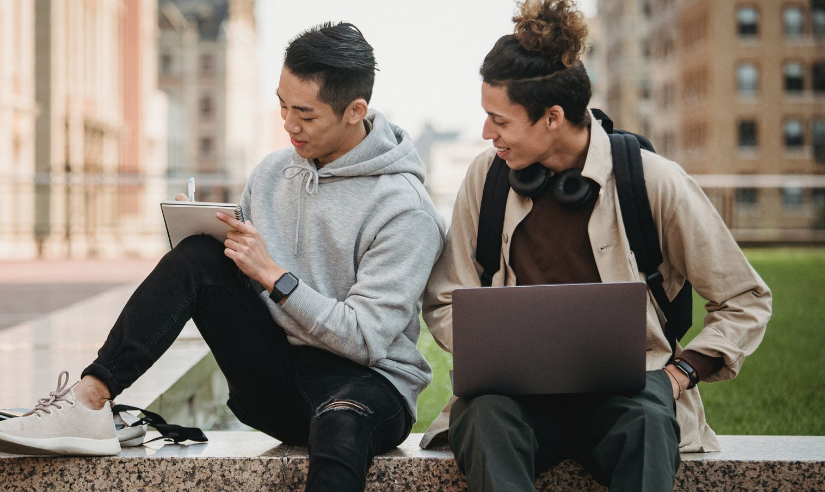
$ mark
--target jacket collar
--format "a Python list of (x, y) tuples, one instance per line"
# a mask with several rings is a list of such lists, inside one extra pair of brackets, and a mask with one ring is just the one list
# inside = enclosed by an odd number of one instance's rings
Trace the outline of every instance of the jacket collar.
[(588, 108), (591, 120), (590, 131), (590, 138), (587, 156), (582, 173), (583, 176), (593, 180), (603, 189), (613, 171), (612, 164), (612, 157), (610, 143), (608, 135), (602, 127), (600, 121), (595, 118)]

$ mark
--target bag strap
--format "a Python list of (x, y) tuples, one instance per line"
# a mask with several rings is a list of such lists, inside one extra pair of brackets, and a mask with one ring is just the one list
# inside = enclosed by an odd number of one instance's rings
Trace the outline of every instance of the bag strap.
[(651, 142), (645, 136), (619, 129), (615, 129), (613, 121), (608, 115), (598, 108), (591, 108), (591, 111), (596, 120), (600, 121), (602, 128), (609, 134), (620, 134), (633, 136), (637, 141), (640, 147), (651, 152), (656, 152)]
[(663, 277), (658, 268), (664, 262), (656, 228), (646, 189), (639, 142), (634, 134), (609, 134), (612, 150), (614, 174), (622, 218), (630, 247), (634, 254), (640, 271), (644, 274), (647, 285), (667, 321), (663, 330), (674, 354), (676, 341), (681, 339), (692, 324), (692, 286), (687, 280), (672, 302), (668, 297), (663, 286)]
[(657, 231), (648, 198), (642, 165), (639, 142), (632, 136), (625, 134), (610, 134), (609, 138), (611, 143), (614, 173), (622, 218), (631, 249), (634, 253), (639, 269), (649, 277), (658, 273), (658, 268), (663, 262)]
[(496, 155), (486, 175), (479, 215), (479, 220), (477, 240), (476, 259), (483, 268), (481, 279), (482, 286), (489, 287), (492, 283), (492, 277), (500, 268), (502, 240), (502, 235), (507, 198), (510, 190), (509, 177), (509, 168), (504, 160)]
[(206, 442), (209, 440), (200, 428), (192, 427), (185, 427), (173, 424), (168, 424), (159, 414), (136, 407), (122, 404), (118, 404), (113, 406), (112, 410), (114, 414), (126, 411), (140, 411), (144, 416), (128, 426), (147, 425), (157, 430), (162, 436), (146, 441), (146, 443), (162, 439), (175, 443), (179, 443), (188, 440), (199, 442)]

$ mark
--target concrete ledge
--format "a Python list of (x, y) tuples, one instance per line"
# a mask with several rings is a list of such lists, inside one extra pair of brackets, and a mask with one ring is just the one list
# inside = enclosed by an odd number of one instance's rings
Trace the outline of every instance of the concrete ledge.
[[(266, 491), (303, 490), (308, 462), (306, 448), (286, 446), (259, 432), (209, 432), (210, 443), (178, 445), (156, 442), (142, 447), (125, 449), (119, 457), (103, 458), (59, 457), (22, 457), (0, 454), (0, 490), (12, 492), (38, 490), (65, 492), (116, 490), (153, 491)], [(825, 437), (767, 436), (720, 436), (724, 451), (719, 453), (685, 454), (677, 478), (676, 491), (696, 491), (825, 490)], [(466, 485), (449, 449), (421, 450), (416, 446), (422, 435), (414, 433), (402, 446), (376, 458), (368, 477), (367, 491), (464, 491)], [(538, 490), (570, 491), (603, 490), (577, 463), (567, 461), (541, 475), (536, 483)]]

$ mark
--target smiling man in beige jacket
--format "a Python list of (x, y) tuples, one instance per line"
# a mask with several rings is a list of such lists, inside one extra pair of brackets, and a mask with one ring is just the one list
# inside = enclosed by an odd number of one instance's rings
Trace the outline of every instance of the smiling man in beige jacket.
[[(423, 437), (422, 447), (447, 428), (448, 414), (450, 443), (471, 490), (532, 490), (536, 474), (566, 457), (575, 458), (612, 490), (672, 490), (680, 452), (718, 451), (718, 439), (707, 424), (696, 381), (722, 381), (737, 376), (744, 360), (760, 343), (771, 312), (771, 292), (747, 261), (718, 214), (696, 183), (676, 164), (654, 153), (641, 151), (649, 200), (665, 262), (660, 266), (666, 293), (673, 299), (687, 279), (707, 302), (703, 328), (684, 349), (676, 345), (675, 360), (663, 331), (664, 316), (650, 294), (647, 302), (646, 388), (635, 395), (559, 395), (519, 397), (492, 395), (454, 399)], [(433, 270), (424, 298), (424, 318), (441, 348), (452, 351), (452, 294), (455, 288), (480, 287), (482, 269), (475, 257), (480, 206), (487, 172), (497, 154), (513, 170), (521, 170), (537, 162), (551, 175), (577, 169), (595, 187), (593, 197), (574, 210), (563, 206), (546, 190), (527, 198), (511, 189), (506, 203), (500, 269), (492, 279), (492, 286), (563, 283), (644, 281), (628, 243), (618, 202), (609, 137), (587, 108), (591, 92), (586, 70), (578, 59), (587, 32), (580, 14), (565, 0), (524, 2), (514, 35), (501, 37), (482, 65), (482, 105), (488, 115), (482, 135), (497, 147), (478, 156), (471, 164), (457, 197), (446, 248)]]

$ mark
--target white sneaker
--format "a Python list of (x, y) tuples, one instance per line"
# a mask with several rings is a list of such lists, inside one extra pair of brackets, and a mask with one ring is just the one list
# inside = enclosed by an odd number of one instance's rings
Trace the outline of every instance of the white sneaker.
[(80, 455), (103, 456), (119, 455), (121, 448), (115, 429), (110, 401), (101, 410), (92, 410), (78, 401), (71, 387), (66, 388), (69, 376), (67, 370), (59, 374), (57, 389), (50, 393), (50, 397), (41, 399), (33, 410), (20, 417), (6, 420), (0, 422), (0, 452), (14, 454), (37, 455)]

